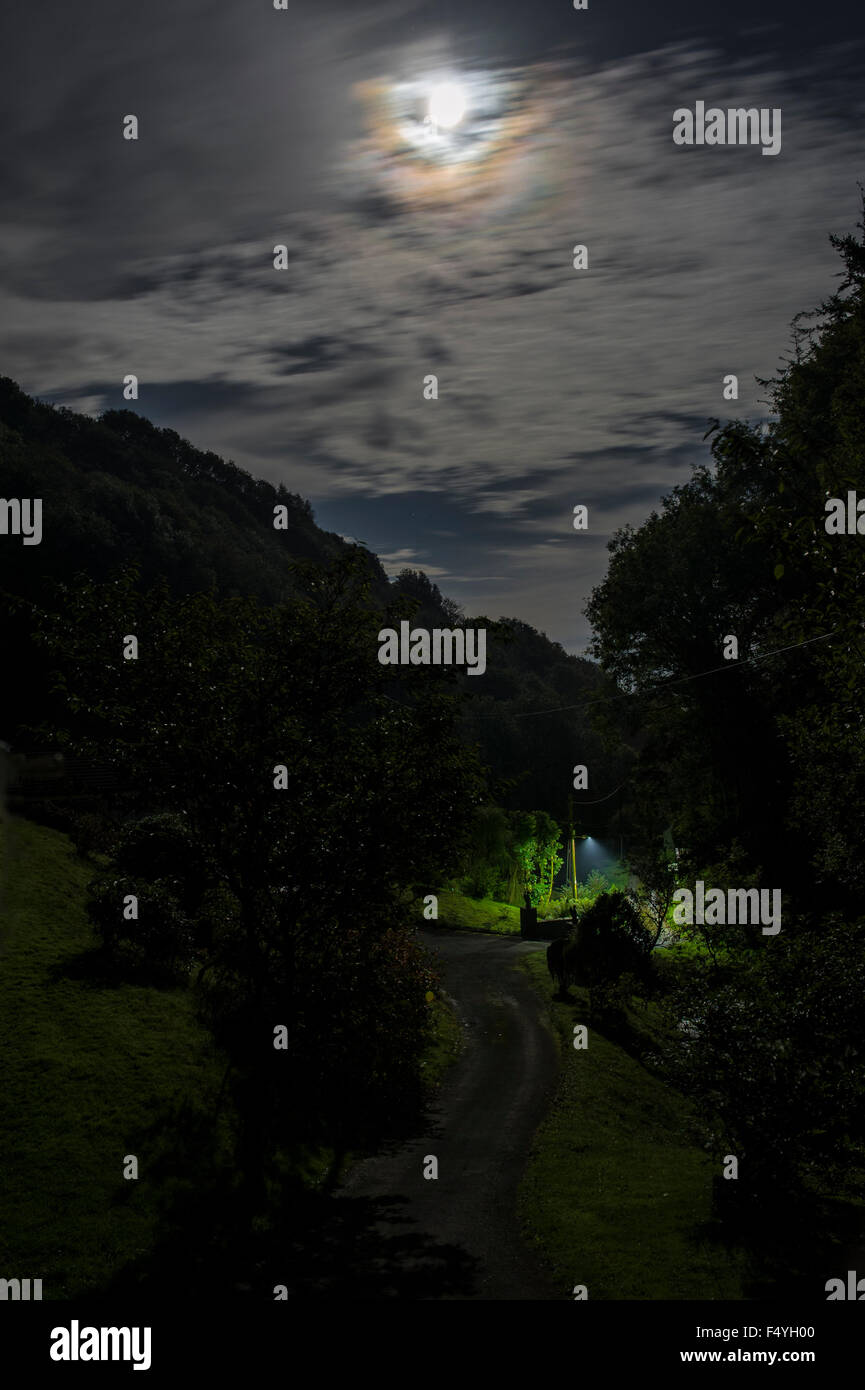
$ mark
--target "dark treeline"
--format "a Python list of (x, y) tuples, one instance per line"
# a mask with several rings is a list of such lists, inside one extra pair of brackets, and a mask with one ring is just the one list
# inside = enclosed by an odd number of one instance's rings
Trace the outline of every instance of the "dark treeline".
[[(478, 748), (497, 805), (512, 811), (542, 810), (566, 826), (570, 795), (582, 830), (600, 835), (609, 825), (618, 832), (617, 803), (598, 803), (623, 777), (632, 757), (630, 743), (616, 733), (607, 738), (595, 725), (595, 701), (611, 688), (593, 662), (568, 655), (560, 645), (520, 620), (475, 616), (468, 625), (488, 628), (487, 668), (482, 679), (457, 673), (458, 686), (467, 697), (460, 711), (460, 729), (468, 745)], [(417, 604), (413, 621), (420, 626), (445, 626), (464, 621), (461, 609), (421, 573), (405, 569), (394, 582), (394, 591)], [(578, 763), (589, 768), (590, 783), (586, 790), (573, 791), (573, 769)]]
[[(78, 573), (102, 582), (134, 562), (144, 585), (164, 580), (175, 595), (213, 590), (218, 596), (251, 595), (266, 603), (279, 602), (293, 591), (292, 562), (303, 560), (327, 564), (354, 547), (316, 527), (309, 504), (296, 495), (250, 475), (212, 453), (196, 449), (171, 430), (159, 429), (129, 410), (106, 412), (97, 420), (32, 400), (7, 378), (0, 379), (0, 484), (4, 498), (43, 498), (43, 538), (37, 547), (8, 542), (0, 548), (0, 594), (47, 601), (53, 581), (70, 581)], [(47, 715), (48, 671), (32, 641), (27, 615), (5, 603), (0, 615), (2, 647), (17, 673), (3, 693), (3, 737), (25, 737), (21, 725)], [(363, 556), (379, 596), (388, 588), (382, 568), (372, 556)], [(285, 530), (273, 528), (273, 508), (286, 507)]]
[[(865, 493), (865, 245), (851, 236), (832, 239), (843, 261), (842, 285), (816, 312), (795, 320), (792, 355), (767, 387), (773, 416), (767, 428), (738, 421), (712, 430), (713, 468), (700, 468), (639, 529), (625, 528), (612, 540), (608, 575), (586, 607), (596, 635), (595, 654), (624, 697), (601, 707), (607, 725), (641, 737), (628, 788), (629, 812), (642, 831), (638, 859), (661, 878), (672, 846), (679, 852), (675, 871), (682, 886), (781, 889), (783, 907), (781, 933), (769, 936), (711, 922), (695, 933), (701, 947), (673, 997), (667, 1066), (679, 1085), (699, 1102), (715, 1153), (739, 1156), (740, 1181), (720, 1184), (729, 1200), (755, 1198), (753, 1212), (782, 1209), (776, 1231), (789, 1226), (791, 1191), (862, 1195), (865, 1083), (865, 907), (862, 894), (865, 852), (865, 726), (861, 690), (865, 644), (865, 521), (849, 535), (827, 531), (827, 501)], [(738, 660), (723, 659), (728, 637), (738, 640)], [(675, 1020), (686, 1017), (689, 1032), (675, 1037)]]
[[(402, 614), (420, 626), (449, 626), (463, 621), (462, 611), (420, 572), (406, 569), (391, 586), (375, 555), (317, 527), (309, 503), (281, 486), (257, 479), (215, 454), (198, 450), (171, 430), (158, 428), (130, 410), (110, 411), (94, 419), (32, 400), (7, 378), (0, 378), (0, 488), (4, 497), (43, 497), (43, 538), (38, 547), (9, 542), (0, 548), (0, 642), (17, 678), (4, 687), (1, 735), (19, 748), (38, 746), (33, 729), (57, 720), (50, 694), (51, 674), (26, 609), (11, 602), (15, 597), (52, 606), (55, 582), (70, 583), (78, 573), (93, 581), (106, 581), (134, 563), (143, 588), (162, 581), (175, 596), (207, 592), (220, 599), (245, 595), (275, 605), (298, 593), (301, 562), (324, 569), (349, 555), (368, 580), (369, 603), (380, 609), (400, 595), (407, 601)], [(459, 720), (467, 743), (479, 745), (495, 798), (514, 809), (540, 808), (564, 816), (568, 762), (592, 762), (600, 779), (615, 777), (620, 763), (606, 750), (581, 709), (541, 720), (519, 718), (525, 711), (576, 703), (603, 683), (596, 665), (567, 655), (560, 646), (517, 619), (499, 621), (478, 617), (471, 624), (490, 628), (486, 677), (458, 682), (468, 699)], [(274, 530), (274, 506), (286, 507), (285, 524)]]

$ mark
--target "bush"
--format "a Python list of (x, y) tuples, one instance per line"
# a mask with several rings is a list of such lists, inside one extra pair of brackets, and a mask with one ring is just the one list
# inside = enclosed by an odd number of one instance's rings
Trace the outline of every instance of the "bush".
[(630, 897), (619, 890), (614, 889), (600, 895), (579, 918), (579, 955), (591, 983), (614, 980), (628, 971), (639, 978), (644, 978), (652, 944), (652, 939)]
[(670, 1079), (700, 1107), (710, 1147), (720, 1161), (727, 1152), (739, 1157), (740, 1173), (736, 1187), (756, 1199), (776, 1191), (800, 1191), (807, 1182), (841, 1193), (855, 1172), (865, 1141), (865, 1016), (861, 1007), (865, 985), (865, 920), (850, 924), (829, 917), (814, 927), (788, 925), (765, 952), (747, 952), (719, 968), (704, 957), (694, 958), (687, 976), (667, 1000), (669, 1032), (664, 1058)]
[(538, 914), (540, 920), (570, 917), (574, 899), (564, 892), (552, 897), (546, 907), (539, 907)]
[[(299, 936), (293, 971), (284, 972), (275, 960), (259, 1003), (238, 994), (234, 977), (218, 966), (202, 978), (202, 1004), (218, 1044), (232, 1057), (236, 1103), (276, 1140), (291, 1142), (299, 1114), (317, 1122), (329, 1143), (339, 1142), (348, 1127), (354, 1141), (365, 1143), (382, 1127), (387, 1128), (423, 1099), (421, 1059), (431, 1036), (432, 1016), (427, 993), (437, 993), (439, 981), (429, 956), (415, 940), (412, 928), (392, 927), (373, 937), (366, 924), (320, 921), (316, 932)], [(273, 1048), (272, 1024), (284, 1024), (288, 1035), (285, 1049)], [(330, 1025), (323, 1029), (318, 1020), (325, 1011)], [(365, 1098), (361, 1113), (356, 1102), (359, 1093)]]
[[(160, 974), (186, 971), (194, 959), (194, 935), (192, 923), (178, 900), (178, 886), (175, 881), (162, 879), (151, 883), (129, 877), (97, 880), (89, 885), (88, 911), (96, 932), (108, 954), (115, 960), (133, 964), (139, 969)], [(124, 915), (124, 898), (133, 894), (138, 900), (138, 919), (127, 919)]]
[(182, 814), (162, 812), (148, 815), (125, 824), (118, 834), (114, 848), (115, 863), (122, 873), (132, 877), (153, 881), (174, 879), (180, 888), (179, 894), (188, 908), (200, 897), (206, 872), (202, 856), (186, 818)]
[(462, 880), (460, 886), (460, 891), (466, 896), (477, 899), (493, 898), (501, 887), (500, 875), (497, 869), (488, 865), (476, 864)]
[(635, 995), (640, 995), (645, 985), (645, 980), (628, 971), (614, 978), (601, 978), (588, 987), (590, 1020), (597, 1026), (602, 1026), (609, 1035), (627, 1029), (626, 1018), (628, 1009), (633, 1005)]
[(596, 869), (593, 869), (583, 885), (578, 885), (580, 898), (586, 897), (593, 902), (601, 895), (610, 891), (611, 887), (610, 882), (603, 873)]
[(110, 852), (115, 833), (115, 825), (104, 815), (94, 810), (74, 812), (69, 816), (67, 827), (70, 838), (77, 851), (83, 855), (106, 854)]

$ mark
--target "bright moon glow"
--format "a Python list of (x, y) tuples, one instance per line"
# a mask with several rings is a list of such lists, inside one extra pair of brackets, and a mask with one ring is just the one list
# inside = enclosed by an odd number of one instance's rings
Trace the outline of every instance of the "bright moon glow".
[(458, 124), (465, 114), (466, 108), (466, 98), (464, 90), (457, 83), (449, 82), (436, 86), (430, 94), (429, 107), (429, 116), (432, 123), (439, 127), (450, 128)]

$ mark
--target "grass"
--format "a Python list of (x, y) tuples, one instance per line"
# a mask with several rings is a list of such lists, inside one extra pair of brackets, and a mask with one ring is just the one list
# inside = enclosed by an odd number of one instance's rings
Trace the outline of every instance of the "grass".
[[(505, 935), (520, 935), (520, 910), (517, 906), (490, 899), (475, 899), (454, 891), (441, 889), (438, 893), (438, 923), (447, 927)], [(539, 926), (543, 924), (547, 912), (551, 916), (567, 915), (567, 911), (563, 905), (552, 902), (547, 907), (538, 909)], [(416, 906), (419, 913), (423, 904), (419, 899)]]
[(520, 916), (518, 907), (488, 899), (478, 900), (447, 890), (441, 890), (438, 894), (438, 924), (448, 927), (507, 935), (520, 935)]
[[(4, 821), (2, 851), (2, 927), (0, 931), (0, 1180), (3, 1190), (0, 1260), (6, 1277), (42, 1277), (45, 1299), (69, 1298), (104, 1284), (127, 1260), (148, 1246), (156, 1217), (157, 1186), (149, 1180), (159, 1141), (147, 1138), (157, 1115), (193, 1096), (206, 1105), (222, 1080), (219, 1062), (195, 1018), (188, 991), (100, 981), (92, 972), (93, 934), (84, 910), (85, 886), (93, 871), (78, 857), (65, 834), (17, 819)], [(139, 1159), (139, 1180), (123, 1179), (124, 1158), (131, 1153)]]
[(717, 1170), (697, 1141), (692, 1117), (685, 1099), (652, 1074), (638, 1059), (591, 1027), (586, 1050), (574, 1050), (574, 1023), (587, 1021), (587, 991), (573, 990), (576, 1005), (555, 1001), (542, 952), (520, 962), (549, 1001), (552, 1022), (564, 1059), (559, 1089), (550, 1113), (537, 1133), (520, 1192), (519, 1213), (524, 1228), (563, 1286), (586, 1285), (589, 1300), (713, 1300), (742, 1298), (747, 1264), (745, 1252), (717, 1243), (711, 1212), (712, 1177)]

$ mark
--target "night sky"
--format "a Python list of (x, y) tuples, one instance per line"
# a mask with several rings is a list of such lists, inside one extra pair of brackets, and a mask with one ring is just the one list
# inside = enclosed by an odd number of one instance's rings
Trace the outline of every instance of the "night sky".
[[(91, 413), (127, 407), (312, 500), (320, 526), (366, 542), (392, 571), (420, 567), (469, 614), (519, 616), (575, 652), (590, 638), (582, 606), (607, 567), (606, 540), (619, 525), (639, 523), (707, 454), (702, 438), (711, 417), (759, 419), (767, 411), (755, 376), (772, 376), (788, 349), (790, 320), (831, 293), (839, 266), (827, 235), (855, 231), (864, 172), (865, 12), (857, 2), (591, 0), (583, 13), (564, 0), (433, 3), (310, 0), (275, 11), (271, 0), (151, 0), (139, 5), (6, 1), (2, 26), (0, 280), (0, 369), (33, 395)], [(674, 108), (707, 106), (782, 108), (782, 152), (766, 158), (758, 147), (678, 148), (672, 141)], [(432, 132), (422, 119), (430, 83), (460, 81), (469, 109), (452, 135)], [(139, 401), (122, 400), (124, 374), (139, 375)], [(738, 374), (739, 401), (723, 401), (724, 374)], [(589, 505), (589, 531), (573, 531), (573, 507)], [(574, 244), (588, 245), (589, 270), (572, 268)], [(139, 117), (139, 140), (122, 139), (125, 114)], [(437, 374), (439, 400), (423, 400), (423, 377)], [(273, 269), (273, 246), (288, 246), (288, 270)]]

